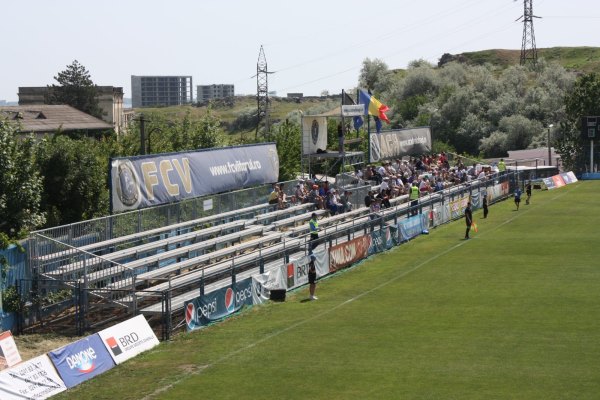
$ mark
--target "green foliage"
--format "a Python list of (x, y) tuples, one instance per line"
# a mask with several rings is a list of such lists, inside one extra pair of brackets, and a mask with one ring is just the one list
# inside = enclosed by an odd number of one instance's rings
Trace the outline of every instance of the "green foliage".
[(386, 63), (379, 59), (370, 60), (368, 57), (363, 62), (363, 66), (360, 72), (359, 79), (359, 86), (366, 90), (370, 89), (374, 92), (379, 92), (388, 87), (391, 74)]
[(35, 165), (35, 158), (36, 144), (32, 137), (17, 139), (18, 126), (0, 118), (0, 231), (11, 238), (22, 238), (31, 230), (41, 226), (45, 221), (45, 216), (40, 207), (42, 188), (42, 179)]
[(277, 145), (277, 149), (279, 160), (279, 181), (285, 181), (295, 179), (300, 169), (301, 145), (301, 130), (299, 125), (286, 121), (273, 129), (274, 133), (274, 140)]
[(96, 85), (92, 81), (90, 74), (87, 69), (75, 59), (65, 70), (60, 72), (54, 78), (58, 83), (58, 85), (49, 86), (46, 98), (46, 104), (66, 104), (98, 118), (102, 118), (102, 112), (99, 106), (98, 93)]
[(21, 310), (21, 305), (20, 298), (15, 286), (9, 286), (2, 291), (2, 307), (3, 311), (8, 312), (17, 312)]
[(226, 145), (227, 141), (222, 129), (220, 119), (208, 107), (200, 117), (192, 118), (190, 110), (186, 110), (185, 115), (173, 117), (157, 112), (144, 113), (132, 126), (129, 134), (119, 139), (121, 155), (128, 156), (140, 154), (140, 119), (143, 118), (145, 122), (144, 126), (145, 132), (147, 154), (176, 152), (219, 147)]
[(258, 116), (256, 107), (251, 107), (253, 108), (248, 108), (242, 111), (230, 125), (229, 130), (232, 132), (237, 131), (241, 131), (255, 129), (257, 125), (258, 120)]
[(37, 162), (39, 170), (44, 172), (42, 205), (48, 214), (48, 226), (53, 226), (76, 222), (108, 214), (109, 200), (107, 179), (108, 161), (110, 154), (110, 147), (103, 141), (87, 138), (77, 140), (61, 135), (56, 135), (50, 140), (43, 140), (40, 144), (37, 156)]
[(556, 147), (561, 157), (563, 163), (568, 169), (572, 169), (579, 172), (584, 170), (586, 162), (586, 155), (584, 149), (584, 142), (580, 135), (581, 123), (581, 117), (586, 116), (596, 116), (600, 115), (600, 76), (592, 73), (578, 78), (573, 88), (565, 97), (565, 107), (566, 119), (562, 121), (560, 126), (561, 136), (557, 142)]

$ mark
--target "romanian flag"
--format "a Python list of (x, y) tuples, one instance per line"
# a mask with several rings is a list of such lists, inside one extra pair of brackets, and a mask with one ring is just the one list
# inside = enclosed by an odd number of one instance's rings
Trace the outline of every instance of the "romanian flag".
[(389, 110), (389, 107), (383, 104), (368, 93), (367, 91), (360, 89), (359, 96), (359, 103), (365, 105), (365, 114), (372, 115), (377, 117), (389, 123), (389, 119), (384, 113)]

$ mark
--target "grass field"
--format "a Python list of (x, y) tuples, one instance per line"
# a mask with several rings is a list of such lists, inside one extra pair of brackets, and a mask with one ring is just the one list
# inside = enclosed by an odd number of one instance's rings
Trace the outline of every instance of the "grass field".
[(423, 236), (383, 254), (371, 258), (352, 269), (317, 283), (318, 301), (306, 302), (307, 288), (288, 295), (287, 302), (254, 307), (222, 323), (191, 334), (180, 334), (173, 340), (55, 398), (90, 399), (576, 399), (600, 399), (600, 263), (599, 258), (600, 182), (582, 182), (551, 191), (535, 191), (531, 204), (517, 212), (511, 199), (491, 206), (489, 219), (481, 219), (481, 210), (474, 213), (480, 229), (471, 241), (465, 241), (463, 220), (433, 229), (428, 236)]

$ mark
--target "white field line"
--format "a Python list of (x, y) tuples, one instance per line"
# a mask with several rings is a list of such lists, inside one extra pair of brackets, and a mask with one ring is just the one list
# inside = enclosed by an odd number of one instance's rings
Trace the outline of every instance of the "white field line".
[[(470, 242), (465, 240), (451, 247), (444, 251), (433, 256), (413, 267), (372, 288), (319, 313), (290, 325), (289, 326), (264, 337), (246, 346), (233, 351), (216, 360), (211, 364), (206, 365), (193, 372), (182, 375), (181, 378), (156, 390), (152, 393), (142, 398), (141, 400), (151, 400), (156, 396), (167, 391), (176, 385), (193, 376), (198, 375), (206, 369), (221, 363), (243, 352), (253, 348), (273, 338), (283, 334), (307, 323), (325, 316), (350, 303), (374, 292), (400, 279), (443, 256)], [(534, 208), (527, 208), (526, 210), (519, 212), (513, 217), (507, 220), (484, 233), (477, 235), (479, 236), (491, 233), (503, 226), (513, 221), (519, 216), (528, 212)], [(569, 193), (565, 191), (550, 199), (553, 201)], [(410, 241), (402, 246), (412, 243)]]

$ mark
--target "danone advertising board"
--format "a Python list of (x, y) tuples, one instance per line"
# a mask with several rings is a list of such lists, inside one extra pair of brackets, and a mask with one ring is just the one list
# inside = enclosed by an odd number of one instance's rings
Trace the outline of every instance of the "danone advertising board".
[(119, 364), (159, 344), (159, 342), (152, 329), (151, 329), (143, 315), (139, 315), (135, 317), (99, 332), (98, 334), (115, 363)]
[(75, 386), (114, 367), (115, 363), (107, 350), (98, 334), (95, 334), (48, 353), (48, 355), (66, 386), (70, 388)]
[(247, 278), (233, 285), (222, 288), (210, 293), (205, 294), (185, 303), (185, 318), (188, 331), (201, 328), (211, 323), (219, 320), (239, 310), (245, 305), (253, 305), (252, 278)]
[(111, 159), (111, 204), (113, 212), (118, 212), (148, 207), (216, 193), (224, 192), (277, 181), (279, 172), (279, 163), (276, 145), (272, 143), (260, 144), (185, 152)]
[(5, 400), (45, 399), (57, 394), (66, 390), (66, 386), (55, 370), (47, 355), (42, 355), (19, 364), (0, 373), (0, 399)]

